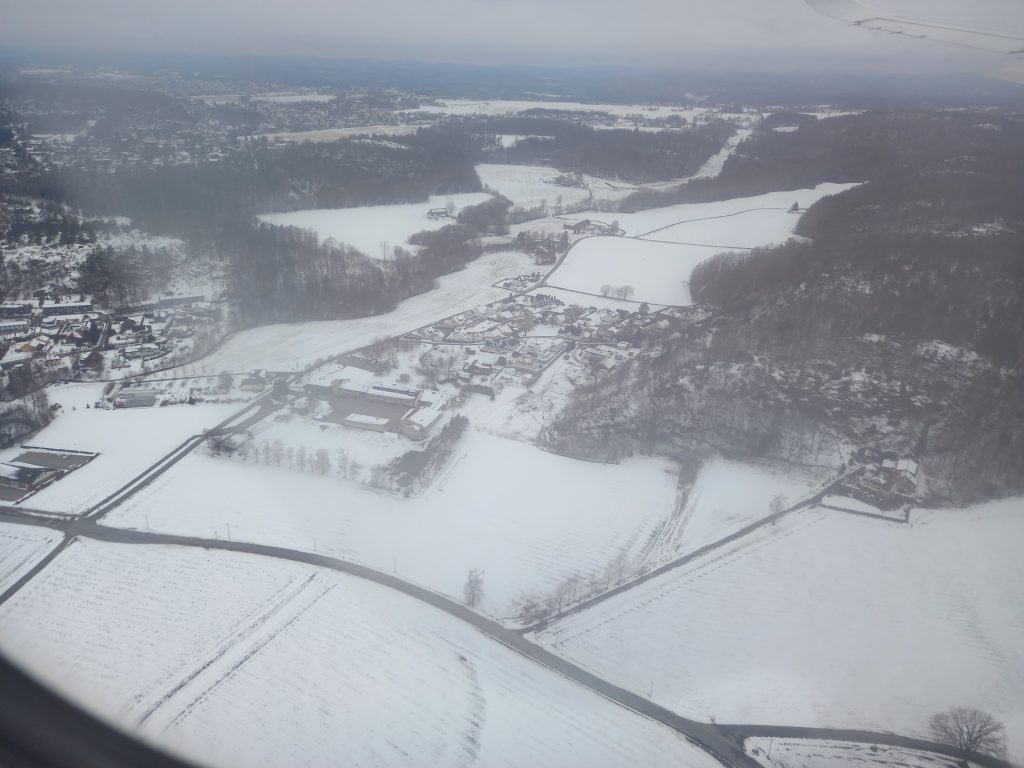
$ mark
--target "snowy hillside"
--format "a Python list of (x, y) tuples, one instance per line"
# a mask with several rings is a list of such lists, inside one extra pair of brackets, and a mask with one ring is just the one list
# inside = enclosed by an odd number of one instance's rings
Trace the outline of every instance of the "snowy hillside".
[(819, 510), (800, 512), (710, 555), (569, 618), (545, 630), (539, 639), (569, 658), (627, 688), (645, 693), (653, 686), (654, 699), (683, 715), (716, 721), (852, 727), (925, 735), (930, 714), (959, 703), (981, 707), (1007, 723), (1011, 757), (1024, 753), (1024, 607), (1018, 594), (1024, 571), (1018, 545), (1024, 532), (1024, 500), (1018, 498), (962, 510), (917, 511), (908, 526)]
[(104, 521), (108, 525), (235, 539), (316, 551), (368, 564), (460, 599), (469, 569), (486, 569), (482, 610), (500, 618), (517, 616), (522, 600), (547, 598), (571, 580), (581, 593), (590, 579), (605, 584), (607, 568), (615, 561), (636, 556), (658, 525), (672, 514), (676, 497), (676, 476), (670, 461), (637, 458), (618, 466), (595, 464), (549, 454), (527, 444), (469, 431), (447, 470), (426, 492), (408, 499), (367, 489), (334, 477), (316, 477), (284, 469), (200, 456), (189, 457)]
[(342, 575), (256, 557), (178, 548), (76, 542), (34, 581), (0, 609), (0, 649), (56, 688), (154, 743), (211, 766), (270, 765), (311, 766), (366, 765), (385, 766), (563, 766), (622, 765), (716, 767), (714, 759), (676, 733), (624, 709), (516, 654), (442, 613), (383, 588)]
[(0, 594), (9, 588), (53, 549), (63, 538), (59, 532), (42, 528), (0, 523)]
[(455, 221), (450, 218), (428, 218), (425, 213), (432, 208), (443, 208), (451, 200), (456, 215), (461, 208), (481, 203), (491, 198), (487, 193), (465, 193), (448, 196), (433, 196), (421, 203), (369, 206), (335, 209), (319, 209), (267, 214), (258, 217), (265, 223), (311, 230), (322, 240), (332, 238), (355, 248), (372, 259), (383, 259), (382, 243), (392, 248), (398, 245), (413, 252), (417, 248), (406, 243), (410, 236), (421, 231), (436, 230)]

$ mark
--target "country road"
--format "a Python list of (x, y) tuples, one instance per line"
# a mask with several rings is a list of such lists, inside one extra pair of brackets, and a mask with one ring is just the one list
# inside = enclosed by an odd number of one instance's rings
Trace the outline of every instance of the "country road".
[[(104, 526), (89, 518), (45, 518), (0, 509), (0, 522), (17, 523), (50, 528), (65, 533), (64, 546), (76, 537), (127, 545), (167, 545), (256, 555), (318, 567), (360, 578), (401, 593), (444, 612), (529, 659), (632, 711), (661, 723), (683, 735), (727, 765), (737, 768), (761, 768), (759, 763), (742, 749), (743, 740), (752, 736), (774, 736), (880, 744), (935, 752), (958, 758), (966, 757), (962, 752), (946, 745), (900, 735), (847, 729), (737, 724), (725, 725), (695, 721), (678, 715), (645, 697), (622, 688), (549, 651), (514, 631), (454, 600), (391, 574), (348, 561), (320, 554), (267, 545), (123, 529)], [(970, 761), (988, 768), (1014, 768), (1012, 764), (992, 757), (973, 755)], [(0, 603), (56, 556), (52, 555), (0, 597)]]
[[(0, 509), (0, 522), (18, 523), (51, 528), (65, 533), (65, 544), (76, 538), (86, 538), (104, 542), (131, 545), (169, 545), (249, 554), (294, 562), (327, 569), (357, 577), (397, 591), (442, 611), (528, 658), (635, 712), (657, 721), (682, 734), (726, 764), (738, 768), (757, 768), (758, 763), (743, 752), (741, 747), (721, 734), (714, 725), (683, 718), (645, 698), (614, 685), (526, 639), (521, 635), (447, 597), (384, 572), (354, 563), (319, 554), (244, 542), (183, 536), (107, 527), (90, 518), (44, 518)], [(56, 556), (52, 554), (0, 597), (0, 603), (11, 595)]]

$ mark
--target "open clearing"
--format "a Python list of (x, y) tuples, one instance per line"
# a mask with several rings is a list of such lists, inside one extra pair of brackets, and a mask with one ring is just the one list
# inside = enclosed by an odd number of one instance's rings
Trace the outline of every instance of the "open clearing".
[(586, 188), (578, 187), (566, 187), (544, 182), (548, 182), (563, 174), (556, 169), (544, 166), (492, 164), (477, 164), (476, 170), (482, 184), (509, 199), (517, 206), (527, 208), (535, 207), (545, 204), (550, 208), (555, 209), (585, 200), (590, 196)]
[(603, 465), (552, 455), (526, 444), (469, 430), (463, 437), (451, 463), (426, 491), (409, 499), (371, 490), (338, 478), (203, 456), (190, 456), (103, 521), (108, 525), (223, 538), (271, 544), (332, 555), (391, 572), (460, 600), (469, 569), (482, 567), (486, 572), (482, 610), (498, 618), (516, 617), (521, 600), (548, 597), (570, 580), (604, 582), (608, 563), (637, 555), (659, 524), (673, 513), (677, 479), (670, 461), (638, 458), (619, 465)]
[[(614, 218), (629, 238), (639, 236), (657, 229), (677, 225), (666, 238), (662, 232), (649, 235), (651, 239), (704, 243), (721, 246), (722, 251), (731, 247), (755, 247), (788, 239), (800, 217), (786, 213), (795, 201), (804, 210), (823, 197), (841, 192), (858, 185), (850, 184), (822, 183), (811, 189), (782, 191), (709, 203), (680, 204), (631, 213), (612, 213), (593, 212), (591, 217), (606, 220)], [(768, 208), (768, 212), (747, 219), (736, 214)], [(730, 217), (722, 222), (714, 223), (714, 217)], [(580, 213), (573, 218), (584, 218), (592, 214)]]
[(475, 115), (500, 115), (513, 114), (529, 110), (549, 110), (575, 112), (602, 112), (619, 118), (640, 117), (646, 119), (663, 118), (673, 115), (678, 115), (690, 121), (704, 118), (713, 113), (713, 109), (702, 107), (686, 107), (666, 105), (635, 105), (600, 103), (589, 103), (554, 101), (498, 100), (478, 101), (462, 99), (445, 99), (433, 104), (424, 104), (413, 110), (396, 110), (413, 114)]
[(1017, 498), (961, 510), (914, 511), (911, 526), (815, 509), (796, 513), (725, 548), (559, 622), (544, 631), (539, 639), (570, 659), (624, 687), (646, 695), (653, 683), (653, 698), (670, 709), (695, 719), (787, 725), (853, 727), (926, 736), (928, 716), (951, 705), (968, 704), (990, 712), (1006, 723), (1012, 757), (1024, 754), (1024, 607), (1019, 595), (1024, 573), (1018, 545), (1024, 535), (1024, 499)]
[(505, 648), (441, 612), (383, 588), (342, 575), (258, 557), (171, 547), (108, 544), (76, 541), (22, 591), (0, 608), (0, 647), (20, 664), (69, 696), (154, 743), (209, 765), (376, 766), (537, 766), (641, 765), (716, 768), (717, 761), (672, 731), (625, 710)]
[[(744, 249), (784, 242), (792, 235), (800, 216), (787, 212), (795, 201), (804, 209), (825, 195), (837, 193), (856, 185), (848, 184), (822, 184), (814, 189), (782, 192), (705, 204), (685, 204), (628, 214), (616, 214), (615, 220), (628, 237), (590, 237), (577, 241), (547, 281), (551, 286), (601, 296), (603, 286), (634, 288), (631, 301), (681, 306), (694, 304), (689, 287), (689, 276), (696, 265), (717, 253), (734, 249)], [(597, 218), (609, 218), (609, 214), (594, 213)], [(574, 218), (586, 217), (584, 212)]]
[(422, 126), (414, 125), (372, 125), (370, 126), (348, 127), (262, 134), (268, 139), (295, 142), (330, 142), (360, 136), (400, 136), (413, 134)]
[(721, 539), (769, 516), (772, 499), (778, 496), (784, 508), (807, 496), (835, 473), (827, 469), (807, 469), (784, 465), (750, 464), (717, 458), (704, 463), (687, 494), (685, 502), (659, 537), (657, 556), (659, 562), (677, 558)]
[(375, 340), (408, 332), (449, 315), (506, 297), (508, 292), (491, 286), (497, 281), (535, 270), (532, 258), (518, 251), (483, 255), (457, 272), (438, 278), (439, 288), (406, 299), (392, 312), (365, 318), (268, 325), (237, 333), (223, 347), (189, 367), (215, 374), (221, 370), (244, 371), (260, 368), (278, 371), (297, 370), (311, 365), (314, 361), (369, 344)]
[[(595, 236), (576, 241), (563, 262), (547, 279), (550, 286), (601, 296), (605, 285), (615, 288), (630, 286), (634, 289), (628, 298), (633, 302), (644, 302), (667, 305), (686, 306), (693, 304), (689, 288), (689, 276), (695, 266), (723, 249), (605, 236)], [(580, 297), (579, 303), (586, 304), (586, 297)]]
[[(94, 459), (25, 500), (25, 506), (48, 511), (79, 513), (112, 493), (190, 437), (218, 424), (237, 410), (237, 406), (219, 405), (182, 405), (159, 408), (138, 408), (114, 410), (90, 409), (65, 410), (48, 426), (32, 438), (31, 445), (60, 450), (88, 451), (98, 454)], [(22, 451), (16, 447), (0, 452), (0, 461), (9, 461)]]
[(48, 554), (64, 538), (60, 532), (37, 527), (0, 523), (0, 593), (4, 592)]
[(450, 200), (454, 205), (455, 215), (462, 208), (478, 204), (491, 198), (488, 193), (463, 193), (449, 196), (431, 196), (428, 201), (417, 203), (330, 209), (314, 209), (261, 215), (259, 219), (264, 223), (281, 226), (291, 226), (312, 231), (322, 240), (333, 238), (340, 243), (346, 243), (373, 259), (385, 259), (390, 255), (382, 253), (382, 242), (389, 247), (400, 246), (414, 252), (417, 248), (406, 244), (409, 237), (420, 231), (437, 230), (455, 221), (450, 218), (427, 218), (428, 209), (445, 207)]
[(890, 746), (834, 741), (757, 737), (745, 740), (745, 751), (753, 756), (767, 768), (833, 768), (855, 764), (864, 768), (889, 768), (894, 765), (903, 768), (960, 768), (960, 762), (953, 758), (933, 753)]

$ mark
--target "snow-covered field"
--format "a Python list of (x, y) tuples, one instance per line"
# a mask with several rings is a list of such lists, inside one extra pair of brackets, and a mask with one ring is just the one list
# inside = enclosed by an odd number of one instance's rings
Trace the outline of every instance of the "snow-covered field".
[[(594, 217), (601, 219), (615, 218), (629, 237), (644, 235), (654, 230), (678, 224), (677, 234), (686, 232), (686, 237), (678, 237), (680, 241), (706, 243), (716, 245), (754, 247), (786, 239), (800, 218), (786, 212), (796, 201), (801, 208), (806, 208), (827, 195), (837, 194), (857, 185), (850, 184), (823, 183), (812, 189), (773, 192), (761, 195), (708, 203), (681, 204), (631, 213), (594, 213)], [(737, 215), (746, 210), (774, 209), (765, 214), (768, 218), (745, 218)], [(665, 237), (659, 232), (649, 236), (653, 239), (675, 240), (675, 237)], [(778, 226), (769, 227), (766, 223), (774, 218)], [(589, 214), (577, 214), (576, 218), (585, 217)], [(731, 217), (723, 220), (717, 217)]]
[(48, 554), (63, 538), (59, 532), (45, 528), (4, 523), (0, 523), (0, 593), (4, 592)]
[(608, 600), (545, 630), (539, 640), (556, 645), (559, 653), (631, 690), (646, 693), (653, 686), (653, 699), (685, 716), (734, 722), (853, 727), (925, 735), (930, 714), (961, 703), (987, 710), (1006, 723), (1012, 759), (1024, 756), (1024, 607), (1020, 597), (1024, 566), (1018, 548), (1024, 534), (1024, 499), (1016, 498), (960, 510), (914, 511), (910, 526), (815, 509), (795, 513), (723, 549)]
[(799, 739), (752, 737), (745, 741), (745, 751), (767, 768), (838, 768), (855, 764), (863, 768), (889, 768), (894, 765), (903, 768), (957, 768), (961, 763), (956, 759), (935, 753), (890, 746), (848, 742)]
[(263, 134), (268, 140), (275, 140), (297, 142), (331, 142), (356, 136), (371, 135), (399, 136), (413, 134), (422, 126), (414, 125), (372, 125), (370, 126), (348, 127)]
[[(217, 405), (198, 405), (113, 410), (91, 409), (64, 410), (50, 425), (31, 438), (32, 445), (48, 448), (93, 452), (99, 455), (80, 468), (73, 471), (24, 501), (24, 506), (51, 511), (78, 513), (112, 493), (188, 438), (218, 424), (237, 410), (237, 406)], [(22, 451), (16, 447), (0, 451), (0, 461), (10, 461)], [(81, 393), (60, 396), (66, 400)]]
[(730, 138), (719, 152), (711, 156), (691, 178), (698, 179), (718, 177), (725, 163), (735, 152), (739, 144), (750, 136), (752, 132), (750, 129), (738, 129), (736, 133)]
[(644, 235), (642, 239), (680, 243), (693, 243), (717, 246), (720, 250), (735, 249), (747, 249), (785, 241), (790, 238), (800, 217), (780, 209), (763, 209), (759, 208), (713, 218), (682, 222)]
[(771, 512), (771, 501), (778, 497), (783, 509), (806, 497), (833, 473), (828, 470), (813, 470), (764, 464), (756, 465), (721, 459), (713, 459), (702, 466), (688, 494), (673, 531), (664, 540), (661, 559), (668, 559), (688, 553), (719, 540), (769, 516)]
[(489, 164), (477, 164), (476, 171), (482, 184), (510, 199), (517, 207), (531, 208), (545, 204), (552, 210), (588, 199), (589, 193), (584, 187), (564, 187), (546, 183), (563, 174), (556, 169), (544, 166)]
[(678, 115), (690, 121), (703, 118), (715, 111), (705, 107), (689, 107), (662, 105), (633, 105), (602, 103), (589, 103), (553, 101), (505, 100), (476, 101), (463, 99), (447, 99), (434, 104), (423, 104), (415, 110), (398, 110), (419, 114), (474, 115), (501, 115), (512, 114), (535, 109), (580, 112), (603, 112), (619, 118), (640, 117), (647, 119), (663, 118), (673, 115)]
[[(597, 309), (608, 309), (613, 310), (624, 308), (631, 310), (635, 309), (636, 305), (629, 305), (615, 298), (581, 293), (573, 290), (566, 290), (546, 285), (542, 286), (530, 292), (556, 297), (567, 305), (578, 305), (584, 307), (593, 307)], [(665, 307), (663, 305), (649, 302), (649, 306), (652, 312)]]
[(244, 371), (260, 368), (275, 370), (299, 369), (321, 359), (368, 344), (375, 340), (412, 331), (421, 326), (473, 307), (507, 297), (509, 292), (491, 286), (497, 281), (536, 270), (532, 258), (517, 251), (484, 255), (459, 271), (439, 278), (439, 288), (406, 299), (393, 312), (359, 319), (269, 325), (238, 333), (219, 349), (198, 363), (207, 371)]
[(666, 728), (634, 714), (529, 661), (440, 612), (395, 592), (342, 575), (258, 557), (191, 549), (78, 541), (0, 610), (0, 645), (6, 654), (67, 695), (156, 744), (211, 766), (279, 765), (300, 766), (372, 765), (377, 766), (560, 766), (637, 765), (715, 768), (715, 760)]
[(482, 203), (491, 197), (485, 193), (463, 193), (449, 196), (431, 196), (428, 201), (417, 203), (330, 209), (316, 209), (260, 215), (260, 220), (268, 224), (297, 227), (313, 231), (323, 240), (330, 238), (349, 245), (374, 259), (387, 258), (382, 252), (382, 242), (390, 248), (401, 246), (411, 251), (416, 247), (405, 245), (408, 238), (416, 232), (439, 229), (455, 221), (446, 218), (432, 219), (426, 216), (428, 209), (445, 207), (450, 199), (454, 205), (456, 214), (462, 208)]
[[(678, 205), (627, 214), (615, 214), (617, 223), (627, 234), (626, 238), (606, 237), (585, 238), (575, 243), (564, 261), (547, 279), (551, 286), (601, 295), (603, 285), (634, 287), (631, 301), (684, 306), (692, 303), (688, 278), (696, 265), (717, 253), (733, 249), (745, 249), (786, 241), (795, 229), (799, 216), (787, 212), (795, 201), (804, 209), (826, 195), (838, 193), (855, 185), (848, 184), (822, 184), (813, 189), (779, 192), (712, 203)], [(597, 218), (610, 216), (594, 213)], [(576, 218), (588, 216), (581, 212)]]
[[(566, 258), (548, 278), (550, 286), (602, 296), (602, 287), (609, 284), (613, 289), (631, 286), (634, 290), (627, 298), (633, 302), (644, 302), (668, 305), (686, 306), (693, 303), (689, 288), (689, 276), (695, 266), (723, 249), (618, 237), (596, 236), (577, 241), (571, 248)], [(586, 297), (581, 297), (578, 303), (585, 303)]]
[(486, 569), (483, 610), (501, 619), (517, 616), (520, 601), (549, 596), (574, 578), (581, 586), (591, 580), (604, 583), (606, 567), (617, 558), (630, 559), (640, 552), (656, 527), (674, 511), (677, 474), (666, 460), (638, 458), (613, 467), (551, 455), (527, 444), (469, 430), (464, 435), (448, 468), (422, 493), (409, 499), (370, 490), (336, 477), (321, 477), (286, 469), (202, 456), (189, 457), (104, 520), (107, 525), (225, 538), (237, 539), (319, 552), (357, 561), (391, 572), (459, 599), (470, 568)]

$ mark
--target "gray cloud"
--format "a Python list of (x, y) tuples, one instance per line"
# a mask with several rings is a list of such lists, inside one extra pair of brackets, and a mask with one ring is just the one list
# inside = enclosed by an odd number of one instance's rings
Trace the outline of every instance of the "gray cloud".
[[(818, 15), (801, 0), (447, 0), (263, 0), (161, 0), (7, 0), (0, 35), (0, 45), (70, 45), (93, 48), (422, 60), (498, 64), (632, 64), (688, 67), (729, 65), (785, 68), (806, 66), (898, 69), (904, 71), (980, 70), (1000, 64), (997, 57), (929, 43), (870, 33)], [(891, 13), (928, 14), (940, 20), (998, 29), (1024, 28), (1021, 0), (877, 0), (876, 5)]]

